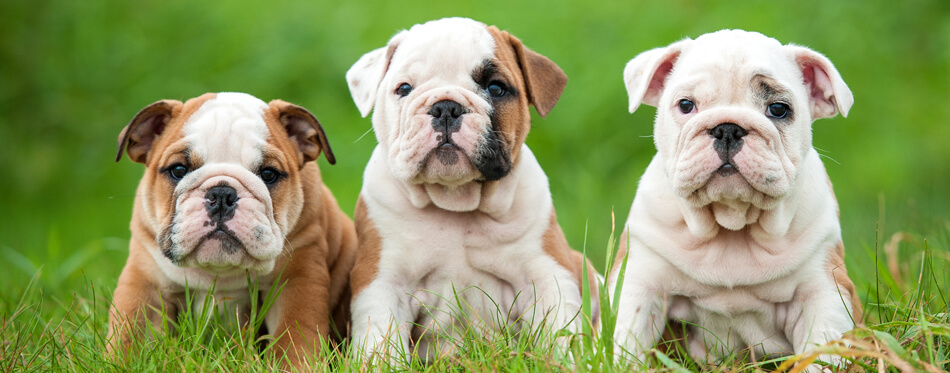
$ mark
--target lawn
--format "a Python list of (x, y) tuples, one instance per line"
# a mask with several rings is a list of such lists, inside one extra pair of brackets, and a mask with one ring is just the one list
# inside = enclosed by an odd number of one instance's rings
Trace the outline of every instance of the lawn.
[[(335, 166), (318, 159), (325, 180), (346, 212), (352, 214), (362, 179), (362, 171), (375, 143), (368, 119), (359, 116), (342, 76), (364, 52), (382, 46), (395, 32), (419, 22), (449, 16), (467, 16), (510, 31), (531, 48), (558, 63), (570, 78), (567, 89), (547, 119), (535, 116), (528, 143), (549, 177), (558, 218), (573, 249), (585, 250), (600, 272), (605, 269), (614, 211), (618, 223), (625, 221), (638, 181), (655, 150), (651, 137), (654, 109), (645, 107), (629, 115), (621, 75), (624, 63), (641, 51), (723, 28), (743, 28), (813, 48), (829, 57), (856, 95), (850, 116), (816, 121), (813, 140), (826, 165), (840, 204), (847, 266), (864, 302), (869, 327), (849, 336), (852, 348), (871, 355), (859, 359), (859, 368), (909, 371), (950, 369), (950, 311), (947, 306), (950, 277), (950, 106), (944, 102), (950, 91), (950, 2), (935, 0), (841, 2), (805, 1), (782, 4), (764, 2), (618, 1), (587, 3), (566, 1), (456, 2), (277, 1), (265, 3), (171, 1), (11, 1), (0, 2), (0, 193), (0, 371), (58, 370), (270, 370), (252, 337), (190, 315), (179, 320), (181, 333), (149, 342), (125, 363), (107, 362), (101, 355), (108, 303), (127, 254), (132, 200), (142, 166), (125, 160), (114, 164), (116, 135), (140, 108), (161, 98), (186, 99), (206, 92), (245, 91), (266, 100), (279, 98), (309, 108), (323, 123), (338, 160)], [(461, 354), (424, 368), (431, 370), (617, 370), (603, 353), (609, 340), (577, 336), (572, 356), (552, 356), (545, 341), (527, 336), (466, 337)], [(675, 354), (652, 356), (650, 366), (659, 369), (712, 369)], [(330, 354), (331, 367), (358, 369), (350, 357)], [(717, 369), (756, 369), (735, 360)]]

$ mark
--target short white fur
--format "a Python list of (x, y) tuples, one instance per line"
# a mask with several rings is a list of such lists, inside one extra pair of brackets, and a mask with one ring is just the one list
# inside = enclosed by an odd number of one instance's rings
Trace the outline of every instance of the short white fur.
[[(624, 73), (632, 112), (642, 103), (658, 106), (654, 137), (658, 152), (641, 179), (625, 228), (629, 236), (628, 265), (622, 289), (616, 333), (619, 348), (641, 360), (657, 341), (669, 318), (699, 325), (690, 329), (689, 352), (700, 361), (716, 361), (731, 353), (750, 346), (755, 356), (800, 353), (838, 338), (853, 327), (850, 297), (841, 295), (826, 264), (841, 239), (836, 203), (823, 165), (811, 144), (811, 121), (829, 114), (827, 102), (815, 103), (803, 81), (799, 59), (828, 60), (807, 48), (783, 45), (763, 35), (736, 30), (726, 30), (648, 51), (631, 60)], [(724, 177), (712, 176), (721, 163), (706, 131), (720, 123), (736, 123), (750, 131), (735, 159), (741, 174)], [(787, 90), (793, 101), (789, 103), (795, 112), (794, 122), (774, 124), (750, 92), (750, 79), (757, 74), (766, 75)], [(823, 67), (828, 79), (824, 84), (825, 99), (838, 105), (834, 112), (848, 113), (853, 98), (837, 71), (828, 62)], [(659, 90), (649, 84), (655, 71), (672, 61), (672, 70)], [(682, 114), (676, 104), (684, 97), (697, 101), (698, 114)], [(608, 276), (608, 288), (617, 289), (617, 272)], [(772, 172), (773, 177), (756, 180), (757, 175)], [(836, 357), (821, 356), (825, 361), (840, 363)]]

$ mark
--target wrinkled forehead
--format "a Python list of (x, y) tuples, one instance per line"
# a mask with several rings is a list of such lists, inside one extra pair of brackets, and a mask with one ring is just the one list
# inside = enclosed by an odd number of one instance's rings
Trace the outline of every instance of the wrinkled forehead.
[(268, 107), (266, 103), (252, 96), (241, 93), (218, 93), (216, 97), (203, 103), (201, 107), (186, 121), (183, 127), (183, 140), (187, 143), (190, 154), (198, 157), (206, 163), (235, 163), (247, 166), (258, 164), (262, 161), (264, 151), (266, 150), (269, 133), (263, 114)]
[(465, 19), (444, 19), (413, 26), (398, 46), (391, 62), (391, 68), (412, 77), (430, 77), (440, 76), (448, 79), (470, 76), (471, 72), (482, 65), (484, 61), (494, 59), (496, 46), (494, 39), (484, 24)]
[(766, 79), (777, 85), (790, 86), (800, 77), (795, 65), (782, 45), (776, 40), (757, 33), (729, 30), (701, 36), (695, 40), (689, 48), (682, 53), (677, 62), (673, 72), (684, 85), (701, 85), (711, 83), (718, 86), (726, 83), (747, 86), (750, 82)]

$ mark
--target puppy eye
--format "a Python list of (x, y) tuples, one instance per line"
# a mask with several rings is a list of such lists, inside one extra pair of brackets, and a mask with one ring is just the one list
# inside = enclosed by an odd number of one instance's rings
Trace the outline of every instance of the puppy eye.
[(503, 97), (507, 91), (504, 84), (500, 82), (495, 81), (488, 85), (487, 89), (486, 89), (490, 96), (497, 98)]
[(397, 88), (395, 92), (395, 93), (401, 97), (405, 97), (410, 94), (413, 89), (413, 88), (410, 84), (406, 83), (401, 83)]
[(271, 167), (269, 167), (260, 171), (259, 175), (263, 181), (267, 184), (274, 184), (279, 179), (281, 175), (280, 171), (277, 170)]
[(684, 114), (687, 114), (691, 112), (695, 109), (695, 105), (691, 100), (687, 99), (681, 99), (678, 103), (679, 110)]
[(778, 119), (782, 119), (786, 118), (791, 110), (787, 104), (781, 103), (773, 103), (768, 106), (767, 111), (767, 115), (774, 118)]
[(165, 170), (171, 179), (176, 182), (182, 179), (190, 171), (187, 167), (179, 163), (177, 163), (167, 167)]

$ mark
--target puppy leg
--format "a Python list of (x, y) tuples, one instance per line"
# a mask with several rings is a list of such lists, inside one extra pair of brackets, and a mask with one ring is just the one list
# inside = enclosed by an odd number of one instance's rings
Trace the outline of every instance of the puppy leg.
[[(322, 352), (320, 341), (328, 341), (330, 334), (329, 307), (329, 294), (330, 276), (325, 261), (315, 259), (305, 256), (295, 255), (285, 272), (289, 275), (287, 280), (283, 282), (283, 288), (268, 313), (265, 320), (269, 331), (276, 339), (273, 351), (279, 357), (286, 356), (289, 363), (301, 371), (311, 371), (310, 361)], [(274, 289), (278, 288), (281, 284), (275, 284)], [(298, 249), (294, 254), (298, 254), (302, 250)]]
[[(113, 304), (110, 308), (109, 321), (109, 328), (107, 340), (107, 355), (112, 356), (127, 352), (134, 339), (148, 337), (147, 328), (150, 324), (156, 331), (160, 331), (163, 317), (168, 320), (173, 320), (177, 317), (178, 303), (171, 298), (164, 298), (159, 290), (159, 285), (150, 280), (148, 276), (137, 265), (127, 265), (121, 274), (113, 298)], [(130, 264), (134, 259), (134, 254), (130, 254)]]
[[(831, 282), (822, 279), (821, 283), (807, 284), (796, 292), (803, 297), (790, 305), (789, 312), (798, 314), (788, 318), (785, 327), (786, 333), (793, 345), (795, 354), (805, 353), (811, 349), (841, 338), (844, 333), (855, 327), (850, 315), (851, 306), (849, 299), (838, 294), (837, 289)], [(820, 355), (818, 359), (838, 367), (843, 367), (844, 363), (840, 356)], [(817, 366), (813, 366), (808, 369), (820, 371)]]
[[(619, 357), (627, 353), (639, 361), (644, 361), (647, 351), (656, 345), (667, 323), (667, 316), (663, 305), (667, 304), (666, 295), (650, 289), (627, 278), (624, 283), (620, 300), (614, 338), (616, 348), (615, 356)], [(628, 275), (632, 272), (628, 270)]]
[(381, 274), (355, 296), (351, 305), (352, 319), (352, 341), (354, 353), (360, 356), (365, 363), (380, 359), (393, 363), (402, 359), (406, 359), (410, 350), (410, 330), (415, 319), (410, 300), (408, 287), (397, 285), (398, 281), (387, 279)]
[(619, 274), (613, 274), (607, 286), (611, 294), (611, 300), (619, 296), (616, 325), (614, 334), (615, 356), (617, 360), (626, 354), (642, 362), (646, 356), (646, 351), (654, 347), (660, 339), (669, 319), (668, 312), (671, 305), (668, 294), (658, 286), (666, 283), (662, 277), (662, 273), (668, 273), (673, 270), (668, 267), (667, 263), (645, 247), (635, 238), (628, 235), (629, 227), (621, 237), (616, 265), (620, 266), (624, 257), (629, 257), (622, 284), (618, 284)]
[[(522, 268), (522, 273), (536, 276), (528, 279), (529, 283), (533, 288), (524, 289), (520, 296), (528, 323), (533, 331), (543, 323), (553, 331), (564, 329), (572, 333), (580, 332), (583, 317), (580, 313), (582, 302), (580, 291), (580, 286), (570, 271), (551, 262), (550, 258), (546, 256), (539, 256), (536, 260), (532, 260), (525, 263)], [(566, 347), (567, 339), (560, 341)]]

